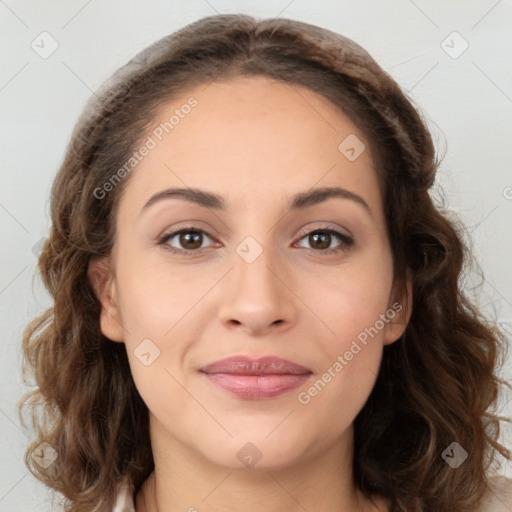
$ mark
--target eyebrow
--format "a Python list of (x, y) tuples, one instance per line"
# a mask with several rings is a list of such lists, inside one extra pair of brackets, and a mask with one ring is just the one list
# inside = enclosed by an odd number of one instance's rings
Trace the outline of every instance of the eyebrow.
[[(289, 202), (287, 206), (287, 212), (292, 211), (308, 207), (319, 204), (331, 198), (339, 198), (351, 200), (362, 206), (372, 216), (372, 212), (368, 204), (362, 197), (355, 193), (346, 189), (339, 187), (324, 187), (314, 189), (294, 195)], [(226, 203), (223, 197), (217, 194), (196, 188), (170, 188), (154, 194), (145, 204), (142, 209), (144, 211), (151, 206), (160, 201), (173, 198), (177, 198), (192, 202), (204, 207), (219, 210), (226, 210)]]

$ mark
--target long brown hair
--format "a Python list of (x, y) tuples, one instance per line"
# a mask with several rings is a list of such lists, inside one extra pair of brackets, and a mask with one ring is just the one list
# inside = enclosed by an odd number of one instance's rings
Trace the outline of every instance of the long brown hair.
[[(418, 110), (395, 82), (364, 49), (348, 38), (312, 25), (288, 19), (255, 19), (246, 15), (218, 15), (201, 19), (156, 42), (119, 69), (89, 102), (75, 129), (51, 192), (51, 231), (39, 259), (39, 270), (54, 305), (27, 326), (23, 339), (25, 370), (32, 370), (37, 387), (20, 402), (21, 415), (28, 406), (37, 437), (26, 452), (26, 462), (33, 474), (65, 497), (67, 511), (110, 510), (121, 478), (128, 476), (136, 491), (154, 468), (148, 428), (148, 411), (133, 382), (124, 344), (109, 342), (99, 328), (100, 305), (86, 273), (92, 260), (109, 254), (116, 237), (115, 217), (120, 196), (130, 177), (125, 175), (107, 194), (104, 187), (146, 136), (158, 107), (199, 84), (245, 75), (259, 75), (306, 87), (326, 97), (364, 132), (371, 144), (384, 201), (388, 232), (393, 254), (395, 283), (403, 284), (407, 272), (413, 279), (413, 312), (403, 337), (385, 348), (380, 372), (372, 393), (355, 420), (354, 476), (356, 485), (369, 497), (375, 494), (390, 498), (392, 512), (474, 512), (486, 488), (488, 472), (499, 453), (510, 460), (510, 452), (498, 442), (500, 420), (507, 420), (495, 414), (501, 381), (496, 374), (506, 350), (506, 336), (479, 311), (462, 289), (461, 277), (472, 256), (460, 226), (435, 206), (429, 194), (439, 163), (431, 136)], [(59, 456), (47, 469), (35, 463), (30, 453), (42, 442), (48, 442)], [(446, 463), (441, 454), (455, 441), (470, 455), (456, 470)]]

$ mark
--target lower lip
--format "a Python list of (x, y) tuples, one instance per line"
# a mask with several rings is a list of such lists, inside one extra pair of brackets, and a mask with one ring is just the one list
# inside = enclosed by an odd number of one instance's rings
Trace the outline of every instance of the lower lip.
[(304, 374), (298, 375), (288, 374), (256, 375), (246, 375), (219, 373), (211, 374), (204, 373), (209, 381), (217, 386), (234, 394), (241, 398), (253, 400), (271, 398), (282, 394), (298, 387), (308, 380), (312, 374)]

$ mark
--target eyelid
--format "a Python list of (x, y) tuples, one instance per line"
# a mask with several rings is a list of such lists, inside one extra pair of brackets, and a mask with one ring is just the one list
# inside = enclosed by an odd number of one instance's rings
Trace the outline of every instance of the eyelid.
[(325, 223), (315, 228), (306, 227), (299, 232), (298, 239), (317, 231), (321, 231), (334, 232), (338, 233), (345, 238), (349, 239), (353, 239), (353, 236), (349, 230), (345, 228), (341, 228), (340, 226), (335, 226)]
[(305, 248), (310, 252), (322, 255), (323, 254), (336, 254), (340, 253), (345, 252), (353, 246), (355, 242), (353, 237), (343, 232), (338, 228), (334, 228), (327, 226), (310, 229), (302, 234), (297, 238), (297, 242), (299, 242), (303, 239), (317, 232), (324, 233), (328, 233), (329, 235), (337, 237), (341, 241), (338, 247), (336, 248), (318, 250)]
[(157, 244), (163, 246), (167, 250), (173, 253), (182, 254), (187, 254), (200, 253), (207, 248), (202, 248), (194, 250), (181, 249), (177, 249), (167, 245), (167, 242), (175, 237), (181, 233), (196, 232), (204, 236), (205, 235), (212, 240), (217, 240), (213, 236), (203, 229), (193, 226), (186, 226), (171, 231), (169, 232), (165, 232), (160, 236), (158, 238)]
[[(339, 238), (341, 247), (328, 249), (310, 249), (303, 247), (308, 251), (319, 254), (336, 254), (348, 250), (354, 243), (354, 239), (352, 235), (344, 232), (338, 227), (334, 228), (328, 225), (324, 225), (315, 228), (303, 229), (293, 243), (295, 244), (307, 236), (317, 232), (324, 232)], [(212, 240), (217, 241), (216, 238), (211, 235), (205, 230), (195, 226), (184, 226), (169, 232), (166, 232), (158, 238), (158, 245), (162, 245), (164, 249), (176, 254), (187, 255), (200, 254), (205, 250), (213, 246), (196, 249), (177, 249), (167, 245), (167, 241), (184, 232), (195, 232), (206, 236)]]

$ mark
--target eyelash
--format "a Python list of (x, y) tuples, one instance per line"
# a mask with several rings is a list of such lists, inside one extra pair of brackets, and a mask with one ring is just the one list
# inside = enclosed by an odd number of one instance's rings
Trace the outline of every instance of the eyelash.
[[(332, 235), (340, 239), (341, 243), (339, 248), (333, 249), (326, 249), (318, 250), (305, 248), (308, 250), (322, 255), (327, 254), (334, 254), (339, 252), (348, 250), (354, 243), (354, 240), (350, 237), (336, 230), (327, 227), (325, 228), (318, 228), (307, 233), (301, 236), (299, 240), (317, 233), (322, 233)], [(162, 235), (158, 241), (158, 245), (162, 245), (164, 249), (172, 253), (184, 255), (192, 253), (199, 253), (206, 248), (201, 248), (193, 250), (187, 249), (176, 249), (166, 243), (177, 235), (184, 233), (204, 234), (209, 238), (214, 239), (203, 230), (192, 227), (187, 227), (176, 231)]]

